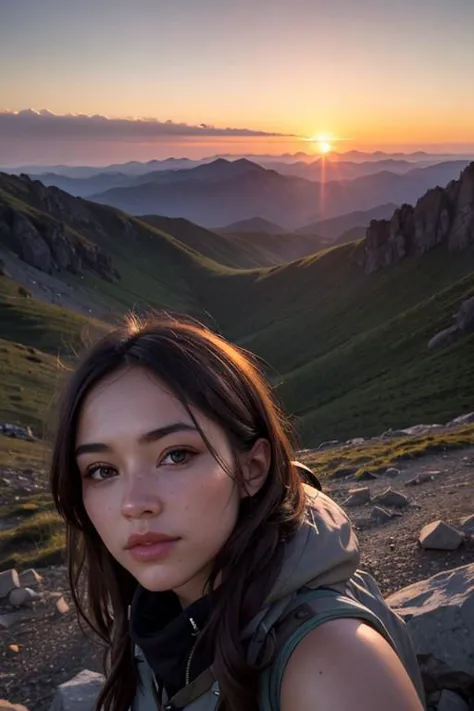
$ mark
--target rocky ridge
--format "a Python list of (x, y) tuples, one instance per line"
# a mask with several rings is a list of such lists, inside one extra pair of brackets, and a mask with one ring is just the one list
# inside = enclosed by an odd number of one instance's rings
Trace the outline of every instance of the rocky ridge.
[(474, 162), (465, 168), (458, 180), (451, 181), (445, 188), (437, 187), (430, 190), (413, 205), (405, 204), (395, 211), (390, 220), (372, 220), (368, 228), (366, 235), (358, 250), (356, 259), (368, 275), (380, 269), (394, 266), (406, 258), (423, 254), (440, 245), (445, 245), (448, 250), (463, 250), (474, 243)]
[[(111, 257), (100, 247), (84, 235), (100, 232), (104, 229), (88, 208), (87, 203), (71, 196), (56, 188), (46, 188), (41, 182), (31, 179), (25, 175), (18, 177), (0, 173), (0, 241), (22, 260), (28, 264), (48, 274), (52, 274), (65, 270), (75, 274), (81, 274), (85, 271), (90, 271), (110, 282), (120, 280), (120, 275), (113, 266)], [(2, 193), (2, 187), (21, 201), (15, 204)]]

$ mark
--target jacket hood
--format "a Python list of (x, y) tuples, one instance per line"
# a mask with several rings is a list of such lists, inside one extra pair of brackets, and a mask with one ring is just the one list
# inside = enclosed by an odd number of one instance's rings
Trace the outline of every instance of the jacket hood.
[(267, 598), (265, 607), (247, 627), (244, 633), (244, 639), (251, 639), (249, 646), (249, 663), (260, 655), (260, 651), (269, 630), (281, 616), (297, 592), (304, 586), (314, 588), (329, 586), (343, 589), (358, 568), (360, 560), (358, 541), (348, 517), (339, 505), (322, 492), (305, 485), (305, 491), (307, 498), (307, 511), (302, 526), (290, 540), (281, 544), (285, 546), (282, 567), (274, 585)]
[(305, 486), (307, 498), (307, 514), (303, 525), (295, 535), (286, 545), (282, 569), (267, 600), (270, 604), (298, 590), (303, 586), (316, 587), (344, 584), (350, 579), (359, 566), (360, 558), (357, 538), (348, 517), (340, 506), (321, 491)]

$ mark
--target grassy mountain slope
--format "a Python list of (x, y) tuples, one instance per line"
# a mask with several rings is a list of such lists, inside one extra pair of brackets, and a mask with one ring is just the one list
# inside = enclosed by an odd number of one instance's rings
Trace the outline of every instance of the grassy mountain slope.
[(281, 226), (259, 217), (255, 217), (237, 222), (220, 228), (219, 232), (242, 233), (247, 233), (245, 232), (255, 233), (260, 232), (272, 234), (281, 234), (285, 232), (285, 229)]
[[(41, 231), (52, 225), (59, 229), (67, 241), (73, 237), (97, 245), (111, 258), (113, 266), (120, 275), (120, 281), (109, 282), (90, 271), (85, 270), (80, 276), (64, 270), (59, 276), (67, 283), (89, 289), (97, 298), (105, 309), (116, 311), (138, 305), (183, 309), (191, 312), (199, 311), (197, 296), (200, 282), (210, 273), (221, 273), (226, 271), (226, 267), (217, 263), (174, 238), (164, 230), (114, 209), (73, 197), (56, 188), (45, 189), (40, 183), (0, 174), (0, 205), (20, 215), (24, 215)], [(0, 231), (0, 250), (12, 247), (11, 237), (6, 229)]]
[(167, 233), (187, 247), (204, 256), (227, 267), (243, 269), (251, 269), (281, 264), (296, 258), (316, 252), (325, 244), (317, 235), (280, 234), (271, 234), (264, 232), (254, 232), (232, 233), (208, 230), (182, 218), (170, 218), (154, 215), (148, 215), (139, 219)]
[(366, 228), (372, 219), (389, 219), (398, 206), (394, 203), (388, 203), (386, 204), (377, 206), (367, 211), (357, 211), (320, 221), (301, 228), (297, 232), (304, 234), (310, 234), (315, 233), (320, 234), (334, 242), (336, 242), (341, 235), (351, 229), (362, 226)]
[(256, 352), (270, 364), (270, 372), (285, 403), (298, 417), (299, 429), (307, 444), (326, 438), (374, 434), (382, 429), (416, 423), (424, 419), (442, 421), (472, 407), (474, 399), (474, 336), (466, 337), (446, 349), (428, 352), (427, 343), (434, 334), (449, 325), (462, 300), (474, 294), (474, 250), (451, 255), (441, 248), (418, 259), (408, 260), (392, 270), (365, 276), (350, 257), (356, 246), (350, 243), (259, 276), (247, 275), (247, 286), (240, 291), (231, 277), (212, 286), (220, 293), (220, 312), (213, 311), (219, 327), (247, 348)]
[[(108, 298), (116, 313), (135, 304), (174, 307), (203, 316), (224, 334), (262, 357), (268, 364), (268, 372), (288, 409), (295, 414), (304, 445), (314, 444), (322, 439), (375, 434), (383, 429), (449, 418), (471, 408), (474, 400), (474, 334), (442, 350), (429, 351), (426, 344), (434, 334), (449, 325), (462, 300), (474, 294), (474, 248), (451, 253), (441, 246), (420, 257), (407, 259), (397, 266), (367, 276), (354, 260), (357, 243), (343, 245), (281, 266), (244, 271), (226, 269), (186, 247), (162, 230), (108, 208), (86, 204), (95, 227), (86, 233), (112, 255), (114, 264), (122, 275), (122, 282), (109, 283), (90, 275), (81, 283), (100, 291), (101, 298)], [(8, 343), (39, 347), (46, 355), (55, 353), (63, 333), (72, 338), (83, 325), (58, 311), (16, 295), (14, 283), (5, 280), (3, 288), (2, 335)], [(9, 398), (6, 407), (23, 422), (31, 422), (31, 407), (22, 408)], [(18, 386), (25, 368), (15, 373), (15, 356), (9, 356), (12, 365), (4, 380)], [(40, 326), (36, 329), (25, 326), (33, 314)], [(47, 370), (43, 381), (51, 384)]]
[(105, 325), (55, 305), (51, 305), (21, 295), (18, 284), (5, 276), (0, 276), (0, 422), (19, 422), (32, 425), (37, 432), (42, 428), (54, 395), (63, 376), (58, 357), (70, 359), (88, 338), (92, 338), (104, 331)]

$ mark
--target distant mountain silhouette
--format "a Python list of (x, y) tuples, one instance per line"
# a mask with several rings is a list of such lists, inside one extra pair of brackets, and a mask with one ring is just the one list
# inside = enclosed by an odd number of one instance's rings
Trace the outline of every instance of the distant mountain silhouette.
[(388, 159), (377, 161), (354, 162), (346, 161), (332, 161), (325, 159), (319, 159), (313, 162), (299, 161), (291, 163), (269, 161), (264, 163), (265, 167), (276, 170), (284, 175), (292, 175), (318, 181), (325, 181), (350, 179), (349, 180), (387, 170), (393, 173), (405, 174), (417, 167), (427, 167), (435, 161), (426, 161), (415, 163), (405, 160)]
[(365, 211), (356, 211), (336, 217), (316, 222), (305, 226), (297, 230), (298, 233), (307, 234), (317, 233), (331, 241), (338, 241), (339, 237), (348, 231), (357, 228), (362, 231), (367, 228), (371, 220), (376, 219), (386, 219), (390, 218), (395, 210), (399, 206), (394, 203), (388, 203)]
[(384, 171), (352, 180), (330, 181), (324, 184), (297, 177), (282, 175), (275, 171), (266, 169), (246, 159), (231, 161), (220, 160), (188, 170), (155, 175), (145, 182), (128, 187), (120, 187), (89, 196), (97, 202), (113, 206), (136, 215), (161, 214), (170, 217), (183, 217), (197, 224), (215, 228), (257, 216), (280, 225), (287, 231), (315, 221), (337, 216), (357, 210), (367, 210), (388, 202), (399, 204), (415, 201), (429, 189), (438, 185), (443, 186), (458, 176), (469, 161), (447, 162), (425, 168), (416, 168), (404, 175)]
[[(228, 225), (219, 229), (219, 232), (236, 233), (253, 233), (258, 232), (270, 234), (280, 234), (286, 232), (281, 226), (259, 217), (255, 217)], [(314, 234), (314, 231), (310, 230), (307, 234)]]

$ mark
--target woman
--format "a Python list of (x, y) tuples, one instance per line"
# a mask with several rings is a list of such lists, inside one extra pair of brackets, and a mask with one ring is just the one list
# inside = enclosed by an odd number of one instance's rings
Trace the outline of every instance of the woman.
[(113, 331), (88, 352), (69, 383), (61, 404), (52, 464), (52, 488), (57, 509), (67, 522), (69, 573), (73, 597), (82, 615), (107, 644), (107, 678), (96, 707), (108, 711), (175, 709), (245, 711), (381, 711), (419, 711), (423, 708), (416, 661), (402, 622), (386, 606), (372, 580), (358, 569), (357, 540), (343, 511), (323, 493), (304, 485), (297, 471), (285, 421), (254, 359), (196, 322), (167, 316), (142, 325), (131, 319), (127, 326)]

